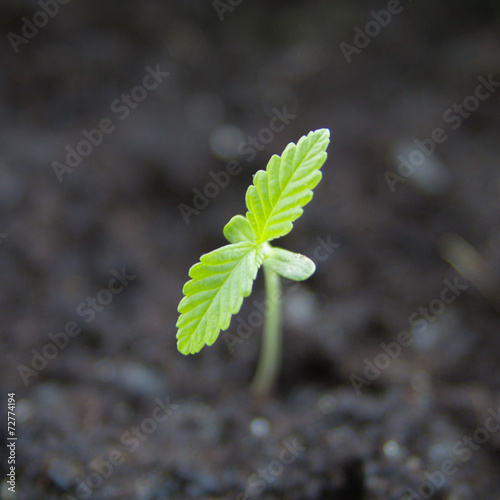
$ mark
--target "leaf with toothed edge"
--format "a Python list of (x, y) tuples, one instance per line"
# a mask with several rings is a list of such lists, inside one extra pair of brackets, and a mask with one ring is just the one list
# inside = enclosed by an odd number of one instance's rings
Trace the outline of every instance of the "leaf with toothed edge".
[(259, 171), (255, 174), (253, 185), (248, 188), (246, 195), (246, 202), (248, 210), (246, 216), (257, 238), (257, 243), (262, 243), (285, 235), (290, 232), (293, 226), (292, 222), (302, 215), (304, 206), (312, 199), (313, 195), (312, 189), (319, 183), (322, 177), (320, 169), (327, 157), (326, 149), (329, 143), (330, 133), (328, 129), (319, 129), (301, 138), (296, 145), (292, 143), (286, 147), (281, 157), (274, 155), (268, 163), (266, 171)]
[(192, 279), (186, 283), (183, 289), (184, 297), (177, 308), (181, 314), (176, 324), (177, 328), (178, 350), (184, 354), (198, 353), (204, 345), (212, 345), (218, 337), (220, 331), (228, 328), (232, 315), (239, 312), (244, 297), (250, 295), (257, 272), (262, 263), (263, 257), (263, 250), (252, 243), (240, 242), (222, 247), (201, 257), (200, 262), (190, 268), (189, 274)]

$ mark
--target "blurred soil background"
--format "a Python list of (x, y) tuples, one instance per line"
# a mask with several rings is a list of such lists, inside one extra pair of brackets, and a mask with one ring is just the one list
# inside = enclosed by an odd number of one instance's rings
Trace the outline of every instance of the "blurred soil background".
[[(257, 2), (75, 0), (58, 6), (58, 11), (25, 42), (18, 42), (26, 19), (44, 24), (37, 1), (0, 2), (0, 307), (1, 435), (5, 444), (7, 393), (15, 391), (17, 424), (16, 495), (8, 491), (6, 447), (2, 453), (0, 498), (24, 500), (90, 498), (97, 500), (236, 499), (387, 499), (496, 500), (500, 489), (500, 431), (491, 430), (500, 406), (500, 294), (500, 90), (491, 83), (483, 101), (472, 97), (481, 81), (500, 82), (500, 5), (495, 1), (291, 1)], [(284, 368), (272, 399), (254, 402), (248, 390), (260, 348), (261, 328), (257, 325), (243, 342), (238, 333), (258, 316), (257, 304), (264, 300), (261, 276), (225, 336), (196, 356), (185, 357), (176, 350), (176, 310), (189, 267), (203, 254), (223, 244), (222, 226), (234, 215), (245, 211), (244, 194), (253, 174), (288, 143), (322, 126), (332, 129), (332, 139), (322, 181), (293, 232), (277, 244), (317, 259), (317, 273), (296, 287), (285, 284)], [(179, 207), (194, 207), (195, 189), (202, 193), (229, 161), (237, 161), (239, 173), (201, 209), (184, 216)], [(108, 131), (76, 167), (61, 171), (69, 147), (74, 148), (104, 122)], [(360, 34), (377, 12), (399, 4), (399, 12), (367, 41)], [(156, 70), (157, 85), (127, 105), (121, 100)], [(441, 140), (429, 156), (414, 141), (429, 139), (434, 131)], [(129, 275), (120, 293), (106, 292), (114, 275)], [(278, 112), (288, 123), (270, 136), (265, 130)], [(354, 45), (356, 35), (361, 46), (345, 58), (340, 43)], [(249, 137), (260, 135), (259, 145), (249, 149)], [(400, 166), (413, 154), (417, 167)], [(89, 307), (88, 297), (108, 303)], [(383, 349), (392, 345), (393, 360)]]

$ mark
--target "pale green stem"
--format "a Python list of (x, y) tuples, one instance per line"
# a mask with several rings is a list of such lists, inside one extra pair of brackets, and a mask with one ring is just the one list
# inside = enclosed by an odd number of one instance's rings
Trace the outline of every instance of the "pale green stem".
[(282, 348), (282, 322), (281, 313), (282, 291), (281, 278), (278, 274), (263, 265), (265, 284), (265, 296), (267, 308), (264, 321), (262, 344), (256, 373), (252, 382), (252, 391), (259, 396), (264, 396), (269, 394), (275, 382), (281, 366)]

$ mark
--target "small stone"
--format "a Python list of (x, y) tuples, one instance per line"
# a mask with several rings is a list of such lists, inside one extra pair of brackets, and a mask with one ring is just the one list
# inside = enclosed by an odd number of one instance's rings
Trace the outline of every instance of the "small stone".
[(268, 420), (264, 418), (260, 417), (253, 420), (250, 425), (250, 430), (253, 436), (258, 438), (262, 438), (268, 435), (270, 431), (270, 424)]
[(227, 160), (237, 157), (239, 155), (238, 148), (243, 141), (243, 133), (236, 127), (229, 124), (221, 124), (213, 131), (210, 137), (210, 144), (212, 151), (216, 157)]
[(399, 445), (396, 441), (390, 440), (386, 442), (385, 442), (383, 446), (383, 451), (386, 458), (390, 460), (398, 460), (400, 459), (402, 455), (402, 451)]

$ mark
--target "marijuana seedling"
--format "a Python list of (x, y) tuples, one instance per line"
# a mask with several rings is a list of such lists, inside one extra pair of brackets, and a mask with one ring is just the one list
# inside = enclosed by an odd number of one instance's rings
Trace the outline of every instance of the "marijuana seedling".
[(235, 215), (224, 228), (223, 234), (230, 243), (201, 257), (200, 262), (191, 267), (189, 275), (192, 279), (185, 284), (183, 290), (184, 296), (178, 307), (179, 314), (177, 338), (179, 351), (184, 354), (198, 353), (205, 344), (212, 345), (221, 331), (229, 327), (231, 316), (239, 312), (244, 298), (249, 296), (259, 268), (263, 265), (264, 269), (267, 308), (263, 334), (263, 345), (252, 387), (257, 394), (267, 394), (273, 385), (281, 360), (281, 281), (279, 275), (297, 281), (305, 280), (315, 272), (315, 265), (308, 257), (269, 245), (269, 241), (287, 235), (293, 227), (292, 223), (303, 214), (303, 208), (313, 197), (312, 189), (318, 184), (322, 176), (320, 169), (326, 159), (330, 133), (328, 129), (319, 129), (301, 138), (296, 145), (290, 142), (280, 157), (274, 154), (268, 163), (266, 171), (258, 171), (246, 193), (246, 203), (248, 210), (245, 216)]

